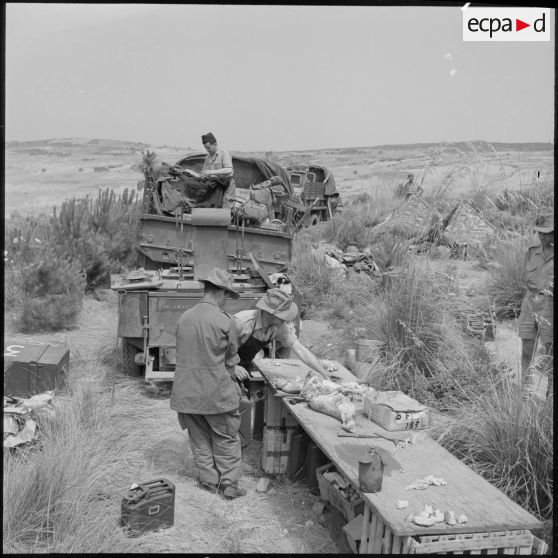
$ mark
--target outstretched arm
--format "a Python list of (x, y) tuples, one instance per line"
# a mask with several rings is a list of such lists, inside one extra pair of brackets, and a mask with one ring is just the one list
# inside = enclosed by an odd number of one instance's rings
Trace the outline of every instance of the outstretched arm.
[(302, 362), (326, 378), (329, 378), (327, 373), (318, 360), (309, 349), (308, 349), (297, 339), (290, 348)]

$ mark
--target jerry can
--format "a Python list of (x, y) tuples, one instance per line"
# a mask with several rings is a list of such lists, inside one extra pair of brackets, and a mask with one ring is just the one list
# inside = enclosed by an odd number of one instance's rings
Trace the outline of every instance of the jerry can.
[(172, 527), (174, 523), (175, 485), (166, 479), (157, 479), (140, 484), (136, 487), (129, 490), (127, 495), (122, 500), (120, 525), (125, 529), (127, 536), (138, 536), (146, 532), (164, 528)]

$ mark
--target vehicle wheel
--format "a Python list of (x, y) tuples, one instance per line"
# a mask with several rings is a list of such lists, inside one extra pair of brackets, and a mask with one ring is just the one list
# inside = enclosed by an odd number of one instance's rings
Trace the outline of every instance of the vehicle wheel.
[(308, 226), (314, 226), (318, 224), (320, 220), (319, 216), (316, 214), (312, 214), (308, 222)]
[(137, 347), (129, 341), (123, 337), (122, 342), (122, 360), (123, 370), (126, 375), (137, 377), (142, 375), (142, 371), (140, 366), (136, 363), (134, 357), (140, 351)]

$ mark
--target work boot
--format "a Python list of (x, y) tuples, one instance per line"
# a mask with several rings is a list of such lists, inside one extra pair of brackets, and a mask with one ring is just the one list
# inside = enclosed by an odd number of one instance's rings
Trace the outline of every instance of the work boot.
[(230, 500), (235, 499), (239, 497), (245, 496), (247, 492), (247, 489), (232, 485), (228, 485), (222, 490), (222, 494), (225, 498)]
[(200, 483), (198, 486), (203, 489), (213, 494), (215, 494), (219, 493), (219, 487), (216, 485), (212, 483)]

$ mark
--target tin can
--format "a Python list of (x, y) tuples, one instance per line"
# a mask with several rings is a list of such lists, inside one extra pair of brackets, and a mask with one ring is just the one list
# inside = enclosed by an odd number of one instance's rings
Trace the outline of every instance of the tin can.
[(380, 455), (374, 448), (371, 448), (363, 454), (359, 460), (359, 486), (362, 491), (368, 493), (375, 493), (381, 490), (383, 478), (384, 465)]

